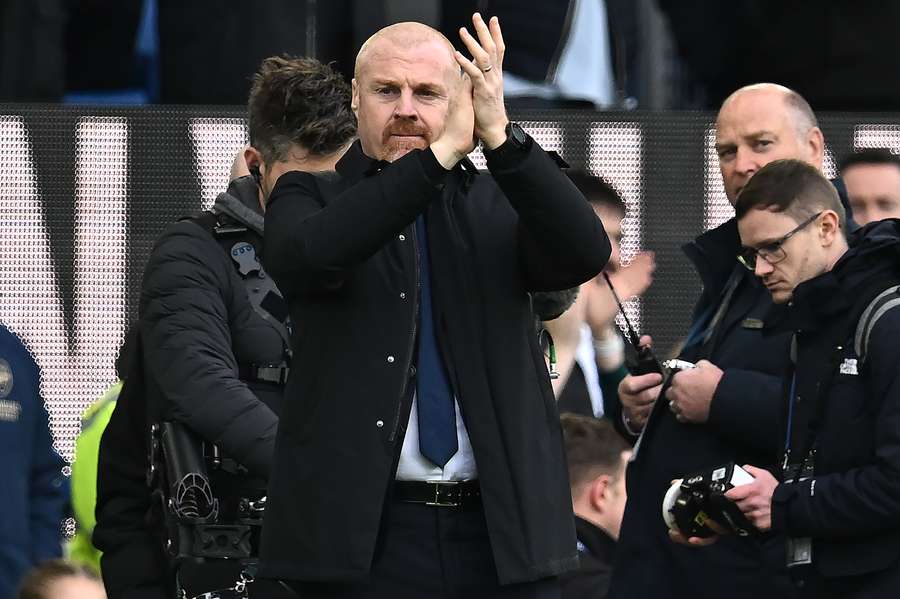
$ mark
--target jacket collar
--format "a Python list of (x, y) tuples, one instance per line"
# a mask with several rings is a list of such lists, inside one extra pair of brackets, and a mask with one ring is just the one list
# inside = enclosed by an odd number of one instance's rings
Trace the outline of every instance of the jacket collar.
[(721, 225), (704, 233), (682, 247), (683, 251), (695, 267), (706, 290), (712, 293), (717, 294), (725, 284), (737, 264), (736, 257), (740, 250), (740, 242), (736, 219), (732, 218)]
[[(362, 151), (361, 142), (357, 139), (344, 154), (336, 164), (335, 171), (344, 179), (354, 182), (377, 173), (391, 164), (390, 162), (369, 157)], [(467, 184), (471, 181), (471, 177), (478, 174), (478, 170), (467, 156), (453, 170), (463, 169), (467, 174), (466, 180)]]
[(837, 320), (841, 314), (850, 314), (859, 293), (864, 293), (866, 286), (879, 277), (884, 278), (900, 271), (900, 219), (888, 219), (871, 223), (854, 231), (848, 235), (849, 250), (837, 261), (832, 269), (798, 285), (794, 291), (792, 299), (788, 304), (773, 306), (766, 320), (767, 327), (776, 331), (791, 330), (814, 331)]
[(390, 164), (389, 162), (372, 158), (366, 155), (361, 148), (361, 142), (357, 139), (344, 154), (336, 164), (335, 170), (341, 177), (350, 181), (356, 181), (376, 173)]
[(234, 180), (229, 185), (227, 191), (218, 195), (212, 208), (213, 212), (227, 215), (261, 235), (263, 235), (264, 227), (264, 217), (259, 202), (259, 191), (256, 182), (252, 176), (248, 175)]
[(612, 563), (615, 553), (616, 541), (603, 530), (592, 523), (575, 515), (575, 521), (576, 535), (579, 542), (587, 551), (593, 557), (603, 563)]

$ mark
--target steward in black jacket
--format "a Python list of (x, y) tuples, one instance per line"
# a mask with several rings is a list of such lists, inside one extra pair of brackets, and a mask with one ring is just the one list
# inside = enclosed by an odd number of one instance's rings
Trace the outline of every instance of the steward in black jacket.
[(217, 199), (211, 213), (173, 224), (157, 241), (146, 267), (140, 299), (139, 345), (125, 385), (101, 443), (98, 473), (97, 525), (92, 539), (102, 553), (103, 576), (110, 598), (164, 597), (162, 586), (172, 583), (162, 551), (159, 523), (147, 524), (152, 499), (146, 482), (149, 423), (167, 420), (180, 422), (248, 469), (248, 475), (235, 477), (222, 474), (214, 491), (226, 503), (225, 495), (264, 491), (271, 463), (287, 357), (286, 307), (272, 281), (266, 276), (256, 256), (261, 256), (263, 224), (256, 182), (249, 176), (235, 180)]
[(871, 223), (848, 237), (850, 248), (830, 271), (796, 286), (791, 303), (778, 306), (767, 323), (775, 334), (789, 331), (796, 334), (795, 396), (806, 400), (795, 402), (791, 421), (789, 466), (798, 464), (810, 441), (810, 427), (815, 429), (814, 455), (809, 460), (813, 475), (793, 484), (779, 484), (772, 500), (772, 531), (793, 538), (812, 537), (812, 564), (819, 584), (806, 589), (804, 597), (877, 598), (895, 596), (900, 588), (900, 370), (897, 359), (900, 336), (900, 300), (896, 291), (885, 297), (867, 317), (875, 319), (864, 339), (858, 337), (860, 316), (880, 291), (900, 285), (900, 221), (893, 219)]
[(357, 141), (337, 164), (337, 179), (298, 172), (283, 174), (273, 189), (267, 209), (266, 264), (288, 300), (295, 328), (293, 370), (286, 393), (263, 533), (262, 564), (264, 575), (295, 580), (348, 580), (365, 578), (372, 562), (383, 509), (395, 471), (411, 407), (416, 339), (418, 271), (414, 219), (425, 213), (431, 250), (431, 288), (443, 353), (449, 356), (450, 376), (473, 448), (492, 550), (501, 584), (531, 581), (577, 567), (576, 546), (560, 424), (547, 370), (534, 330), (528, 291), (568, 289), (596, 275), (605, 264), (611, 249), (599, 219), (554, 161), (529, 138), (524, 146), (500, 154), (486, 153), (491, 177), (457, 167), (445, 172), (430, 149), (414, 150), (388, 165), (366, 157)]

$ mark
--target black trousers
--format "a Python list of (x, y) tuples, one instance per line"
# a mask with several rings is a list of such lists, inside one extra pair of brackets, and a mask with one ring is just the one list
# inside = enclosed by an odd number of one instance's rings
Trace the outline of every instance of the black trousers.
[(480, 598), (503, 599), (560, 599), (558, 579), (554, 577), (530, 583), (500, 586), (490, 546), (484, 513), (480, 504), (469, 507), (436, 507), (395, 501), (390, 503), (384, 518), (372, 569), (368, 581), (352, 583), (293, 582), (292, 586), (300, 599), (474, 599)]

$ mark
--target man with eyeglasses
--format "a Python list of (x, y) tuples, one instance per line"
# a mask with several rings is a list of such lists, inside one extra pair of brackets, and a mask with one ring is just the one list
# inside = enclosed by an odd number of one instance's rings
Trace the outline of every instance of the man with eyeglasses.
[(757, 528), (787, 537), (787, 566), (801, 597), (894, 597), (900, 587), (900, 369), (896, 368), (900, 329), (900, 301), (900, 220), (890, 219), (873, 223), (847, 236), (844, 210), (834, 188), (815, 168), (797, 160), (779, 160), (761, 169), (741, 192), (735, 209), (743, 248), (738, 259), (766, 285), (775, 303), (766, 320), (766, 332), (793, 335), (794, 358), (783, 385), (785, 420), (783, 458), (773, 472), (745, 465), (756, 481), (726, 493)]
[[(781, 377), (789, 361), (790, 334), (764, 336), (762, 328), (772, 300), (765, 287), (735, 259), (741, 248), (736, 221), (732, 219), (683, 246), (704, 285), (679, 357), (697, 364), (697, 368), (677, 373), (664, 398), (660, 398), (661, 375), (627, 376), (619, 386), (623, 431), (642, 435), (627, 473), (628, 501), (618, 546), (616, 566), (609, 596), (616, 599), (655, 597), (703, 597), (713, 589), (734, 599), (782, 596), (787, 585), (780, 544), (727, 537), (710, 547), (687, 546), (690, 540), (671, 537), (660, 513), (663, 497), (672, 480), (730, 462), (765, 464), (775, 463), (781, 442), (777, 424), (780, 413)], [(716, 149), (726, 194), (732, 204), (755, 173), (772, 160), (797, 158), (821, 170), (825, 143), (810, 106), (796, 92), (775, 84), (757, 84), (735, 91), (722, 105), (716, 123)]]

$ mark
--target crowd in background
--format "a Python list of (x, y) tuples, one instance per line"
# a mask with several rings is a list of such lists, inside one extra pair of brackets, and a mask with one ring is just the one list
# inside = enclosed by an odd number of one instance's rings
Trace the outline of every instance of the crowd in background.
[(745, 0), (724, 3), (711, 0), (488, 0), (358, 0), (320, 1), (265, 0), (249, 8), (241, 4), (199, 0), (187, 3), (168, 0), (3, 0), (0, 4), (0, 102), (244, 104), (250, 77), (263, 57), (284, 53), (314, 57), (331, 62), (349, 79), (356, 47), (386, 24), (409, 20), (430, 24), (456, 40), (455, 32), (475, 9), (501, 17), (511, 37), (506, 83), (509, 97), (526, 96), (521, 107), (576, 106), (604, 109), (715, 109), (733, 89), (758, 81), (776, 81), (798, 91), (820, 110), (892, 111), (900, 99), (900, 84), (883, 74), (897, 71), (900, 49), (892, 27), (900, 18), (897, 4), (868, 0), (861, 2), (784, 3), (773, 0)]

